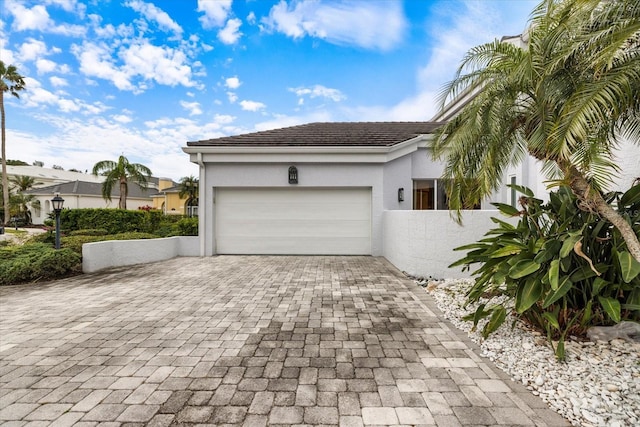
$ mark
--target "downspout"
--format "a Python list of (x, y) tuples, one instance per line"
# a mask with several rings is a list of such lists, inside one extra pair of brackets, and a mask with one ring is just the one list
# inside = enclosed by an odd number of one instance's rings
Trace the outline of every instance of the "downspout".
[[(199, 204), (205, 201), (205, 191), (206, 186), (205, 179), (205, 168), (204, 163), (202, 157), (202, 152), (197, 152), (197, 163), (199, 166), (199, 183), (200, 181), (199, 190)], [(205, 242), (206, 238), (205, 233), (205, 226), (206, 218), (201, 217), (201, 213), (205, 211), (199, 205), (198, 209), (199, 213), (199, 233), (200, 237), (199, 241), (200, 245), (200, 256), (204, 258), (206, 249)]]

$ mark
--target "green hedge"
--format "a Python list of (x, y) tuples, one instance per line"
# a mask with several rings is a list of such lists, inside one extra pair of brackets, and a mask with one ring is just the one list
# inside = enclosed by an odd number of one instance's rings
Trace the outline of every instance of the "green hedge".
[(61, 248), (67, 248), (81, 255), (82, 253), (82, 245), (85, 243), (113, 240), (125, 240), (148, 239), (158, 238), (158, 236), (150, 233), (130, 232), (128, 233), (121, 233), (101, 236), (89, 235), (83, 235), (67, 236), (61, 237)]
[(70, 249), (64, 249), (56, 250), (48, 245), (39, 243), (0, 247), (0, 285), (5, 285), (53, 279), (76, 273), (81, 270), (81, 256), (77, 253)]
[(197, 235), (198, 225), (198, 218), (189, 218), (179, 215), (165, 215), (159, 211), (108, 209), (83, 209), (63, 210), (60, 217), (62, 233), (68, 235), (107, 235), (133, 232), (150, 233), (160, 237), (166, 237), (180, 235)]

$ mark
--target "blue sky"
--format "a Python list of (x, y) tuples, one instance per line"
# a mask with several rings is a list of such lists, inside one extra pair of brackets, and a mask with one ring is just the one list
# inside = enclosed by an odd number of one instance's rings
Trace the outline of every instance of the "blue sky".
[(98, 160), (114, 160), (123, 153), (130, 161), (146, 164), (155, 175), (174, 179), (198, 173), (181, 149), (186, 142), (320, 121), (373, 121), (428, 120), (437, 112), (437, 96), (443, 84), (451, 79), (464, 53), (471, 47), (503, 36), (521, 34), (537, 0), (193, 0), (3, 0), (0, 12), (0, 60), (17, 66), (28, 86), (19, 99), (5, 97), (7, 120), (7, 157), (32, 163), (37, 160), (66, 169), (90, 170)]

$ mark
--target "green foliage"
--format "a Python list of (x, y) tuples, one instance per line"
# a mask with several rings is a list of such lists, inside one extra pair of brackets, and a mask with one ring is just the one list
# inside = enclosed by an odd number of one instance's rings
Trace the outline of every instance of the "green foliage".
[(129, 232), (138, 232), (153, 233), (164, 219), (164, 215), (159, 211), (139, 211), (116, 209), (72, 209), (70, 210), (63, 210), (60, 215), (61, 227), (63, 231), (68, 232), (86, 229), (102, 229), (106, 230), (108, 234), (113, 234)]
[(5, 285), (52, 279), (78, 272), (81, 266), (81, 256), (69, 249), (56, 250), (45, 244), (31, 243), (23, 245), (11, 245), (0, 248), (0, 285)]
[(198, 236), (198, 217), (193, 217), (191, 218), (183, 218), (179, 220), (176, 224), (176, 228), (179, 232), (175, 235), (188, 236)]
[[(488, 295), (505, 295), (514, 305), (515, 312), (530, 324), (545, 332), (550, 340), (559, 340), (555, 355), (560, 359), (564, 358), (564, 337), (569, 333), (580, 335), (591, 325), (618, 323), (623, 319), (640, 321), (640, 264), (629, 253), (619, 230), (596, 214), (579, 208), (577, 199), (566, 186), (550, 194), (550, 201), (546, 204), (534, 197), (529, 189), (515, 188), (526, 194), (520, 198), (522, 209), (516, 213), (510, 205), (494, 204), (504, 215), (521, 217), (516, 225), (493, 218), (498, 227), (490, 230), (481, 241), (455, 249), (468, 251), (466, 256), (452, 265), (469, 267), (473, 264), (481, 264), (473, 273), (477, 279), (468, 293), (468, 304)], [(640, 185), (633, 187), (625, 193), (610, 193), (603, 196), (607, 202), (617, 207), (618, 213), (633, 226), (636, 234), (640, 234)], [(475, 327), (482, 318), (492, 316), (482, 332), (485, 338), (505, 321), (505, 304), (496, 304), (489, 307), (482, 303), (467, 319), (473, 321)]]
[(69, 236), (103, 236), (108, 234), (107, 230), (103, 229), (83, 229), (79, 230), (75, 230), (68, 233)]

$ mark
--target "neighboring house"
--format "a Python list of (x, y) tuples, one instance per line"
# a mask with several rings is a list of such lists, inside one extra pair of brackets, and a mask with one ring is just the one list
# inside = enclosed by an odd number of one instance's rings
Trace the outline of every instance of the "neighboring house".
[[(111, 196), (111, 201), (105, 200), (102, 196), (102, 183), (81, 181), (77, 180), (72, 182), (66, 182), (38, 188), (26, 191), (25, 194), (31, 194), (40, 202), (40, 206), (37, 210), (32, 208), (32, 223), (42, 225), (52, 211), (51, 204), (51, 199), (58, 193), (64, 200), (64, 209), (95, 208), (117, 208), (120, 194), (118, 186), (114, 186)], [(129, 210), (135, 210), (144, 206), (149, 206), (153, 203), (153, 198), (157, 193), (156, 189), (143, 190), (136, 183), (129, 183), (128, 188), (127, 206)]]
[(153, 196), (153, 208), (156, 209), (161, 210), (168, 215), (182, 215), (197, 216), (197, 206), (187, 206), (187, 201), (186, 197), (180, 197), (180, 185), (168, 178), (159, 178), (159, 184), (158, 182), (159, 193)]
[(33, 177), (37, 185), (34, 187), (43, 187), (55, 184), (80, 180), (86, 182), (100, 183), (104, 181), (104, 177), (100, 176), (96, 176), (89, 173), (75, 172), (37, 166), (15, 166), (7, 165), (7, 174), (10, 180), (14, 177), (23, 176)]

